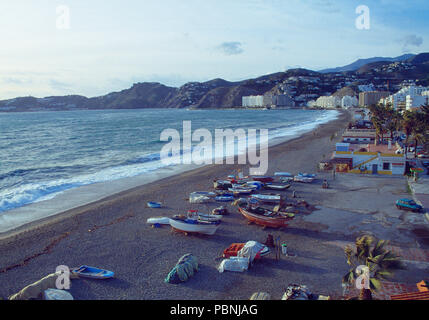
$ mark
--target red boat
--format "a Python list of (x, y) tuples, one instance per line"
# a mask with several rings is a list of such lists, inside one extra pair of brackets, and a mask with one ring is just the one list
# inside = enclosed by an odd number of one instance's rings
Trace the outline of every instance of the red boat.
[(239, 207), (239, 211), (245, 218), (254, 223), (265, 227), (280, 228), (287, 227), (289, 222), (294, 218), (294, 214), (279, 213), (259, 207), (255, 208), (250, 207), (246, 204), (240, 204)]

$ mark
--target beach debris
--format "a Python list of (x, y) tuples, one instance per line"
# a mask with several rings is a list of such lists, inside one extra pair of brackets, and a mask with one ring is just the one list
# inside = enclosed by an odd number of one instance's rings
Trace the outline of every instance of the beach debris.
[(199, 269), (198, 260), (193, 254), (189, 253), (181, 257), (177, 263), (174, 267), (169, 273), (165, 279), (164, 282), (168, 283), (175, 284), (188, 281)]
[[(44, 292), (48, 289), (52, 289), (56, 288), (56, 284), (59, 274), (53, 273), (27, 286), (21, 290), (17, 293), (12, 295), (7, 299), (12, 300), (30, 300), (43, 299)], [(75, 279), (79, 277), (70, 273), (70, 279)]]
[(109, 279), (114, 277), (114, 272), (94, 267), (87, 266), (85, 265), (79, 266), (81, 267), (71, 269), (71, 274), (74, 274), (79, 276), (79, 277), (95, 279)]
[(64, 290), (54, 289), (48, 289), (44, 291), (44, 299), (47, 300), (74, 300), (73, 296), (68, 292)]
[(244, 244), (244, 246), (237, 253), (237, 257), (242, 257), (249, 258), (249, 262), (252, 263), (254, 260), (266, 255), (270, 252), (270, 250), (267, 246), (260, 243), (256, 241), (249, 241)]
[(250, 298), (250, 300), (271, 300), (271, 295), (269, 293), (263, 292), (254, 292)]
[(147, 202), (147, 206), (150, 208), (161, 208), (162, 206), (162, 204), (158, 202)]
[(283, 255), (287, 256), (288, 254), (288, 248), (286, 243), (284, 243), (281, 245), (282, 253)]
[(304, 285), (290, 284), (289, 284), (285, 291), (285, 292), (281, 300), (329, 300), (330, 298), (329, 296), (325, 296), (314, 294)]
[(220, 264), (217, 270), (221, 273), (225, 272), (223, 271), (242, 272), (248, 270), (249, 265), (250, 261), (248, 257), (231, 257), (227, 259), (224, 259)]

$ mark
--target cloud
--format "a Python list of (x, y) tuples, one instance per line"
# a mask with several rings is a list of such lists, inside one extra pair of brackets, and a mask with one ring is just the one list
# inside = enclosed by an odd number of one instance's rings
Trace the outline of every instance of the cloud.
[(406, 36), (405, 37), (400, 40), (400, 41), (403, 45), (403, 49), (404, 51), (408, 51), (410, 46), (419, 47), (423, 44), (423, 38), (418, 36), (414, 34)]
[(240, 42), (224, 42), (216, 48), (218, 48), (220, 50), (226, 55), (238, 55), (244, 52), (243, 48), (242, 47), (242, 43)]

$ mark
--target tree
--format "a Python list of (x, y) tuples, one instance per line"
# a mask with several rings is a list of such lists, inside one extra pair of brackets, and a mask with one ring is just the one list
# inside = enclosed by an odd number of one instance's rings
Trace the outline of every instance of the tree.
[(390, 133), (390, 137), (393, 141), (394, 135), (394, 133), (399, 130), (400, 126), (401, 117), (400, 113), (396, 110), (390, 105), (387, 105), (386, 110), (387, 119), (386, 120), (386, 128)]
[(413, 130), (416, 124), (416, 122), (415, 117), (413, 112), (406, 109), (403, 113), (403, 117), (401, 122), (401, 126), (406, 136), (405, 143), (406, 150), (405, 153), (407, 156), (408, 148), (408, 144), (410, 135), (413, 133)]
[(361, 280), (361, 275), (358, 271), (358, 266), (363, 266), (367, 268), (368, 272), (368, 279), (369, 289), (364, 287), (360, 290), (359, 300), (372, 300), (372, 293), (380, 289), (381, 285), (381, 280), (387, 280), (393, 276), (393, 271), (404, 268), (398, 256), (397, 256), (384, 247), (389, 243), (384, 240), (379, 240), (374, 246), (375, 239), (365, 234), (364, 236), (357, 238), (355, 242), (356, 248), (349, 246), (345, 247), (345, 252), (347, 259), (347, 263), (351, 268), (347, 274), (343, 278), (342, 283), (350, 285), (355, 285), (357, 280)]

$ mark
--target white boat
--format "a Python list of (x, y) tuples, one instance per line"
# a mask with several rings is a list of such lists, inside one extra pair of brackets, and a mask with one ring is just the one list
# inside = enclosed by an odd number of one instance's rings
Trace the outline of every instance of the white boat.
[(218, 221), (222, 220), (223, 216), (221, 215), (206, 213), (202, 213), (195, 210), (189, 210), (187, 216), (188, 218), (193, 219), (197, 219), (203, 221), (215, 222)]
[(310, 183), (314, 181), (315, 179), (316, 178), (312, 177), (298, 176), (300, 175), (296, 176), (295, 175), (294, 180), (295, 182)]
[(259, 194), (258, 194), (251, 195), (251, 198), (256, 199), (256, 200), (268, 203), (279, 203), (281, 199), (281, 196), (279, 195), (271, 195)]
[(209, 222), (203, 221), (196, 219), (191, 219), (181, 216), (175, 216), (170, 219), (170, 224), (173, 229), (183, 232), (186, 234), (191, 233), (204, 234), (209, 235), (213, 235), (220, 226), (220, 221), (214, 222)]
[(310, 178), (315, 178), (316, 176), (316, 174), (300, 173), (302, 172), (298, 173), (298, 176)]
[(165, 225), (169, 225), (170, 223), (170, 218), (166, 217), (154, 217), (147, 219), (147, 224), (155, 225), (156, 224)]
[(265, 189), (274, 190), (282, 191), (286, 190), (292, 186), (289, 184), (274, 184), (268, 183), (270, 184), (265, 184), (264, 187)]
[(274, 176), (275, 174), (275, 176), (286, 177), (292, 177), (294, 176), (290, 173), (286, 172), (275, 172)]

